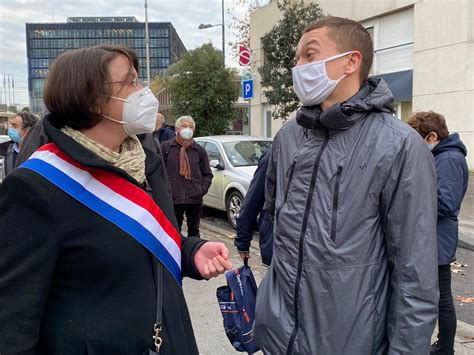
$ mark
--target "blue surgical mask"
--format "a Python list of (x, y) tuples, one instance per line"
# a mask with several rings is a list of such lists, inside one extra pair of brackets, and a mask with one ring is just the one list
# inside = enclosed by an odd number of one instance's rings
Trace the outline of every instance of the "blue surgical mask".
[(8, 135), (13, 142), (20, 143), (20, 142), (23, 137), (20, 135), (18, 130), (14, 128), (9, 128), (8, 131)]
[(427, 144), (428, 149), (431, 151), (433, 150), (436, 145), (434, 144)]

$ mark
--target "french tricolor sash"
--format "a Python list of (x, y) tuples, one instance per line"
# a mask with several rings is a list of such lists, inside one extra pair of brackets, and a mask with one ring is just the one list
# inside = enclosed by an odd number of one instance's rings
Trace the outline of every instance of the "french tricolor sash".
[(139, 187), (112, 172), (103, 169), (85, 166), (75, 161), (63, 152), (53, 143), (49, 143), (38, 149), (21, 167), (33, 170), (74, 198), (133, 237), (157, 258), (173, 276), (180, 286), (182, 282), (181, 273), (181, 239), (180, 234), (151, 197)]

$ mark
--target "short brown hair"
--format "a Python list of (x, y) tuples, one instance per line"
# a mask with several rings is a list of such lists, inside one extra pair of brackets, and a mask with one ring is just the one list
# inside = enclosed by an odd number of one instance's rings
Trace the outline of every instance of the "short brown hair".
[(444, 116), (438, 113), (432, 111), (414, 112), (407, 123), (413, 128), (425, 139), (429, 133), (434, 132), (436, 133), (440, 141), (448, 137), (449, 133)]
[(48, 110), (54, 115), (54, 123), (59, 126), (67, 125), (74, 129), (90, 128), (96, 125), (102, 118), (94, 110), (108, 98), (101, 95), (108, 95), (109, 87), (103, 84), (110, 81), (108, 67), (109, 63), (119, 54), (126, 56), (138, 73), (138, 57), (131, 48), (120, 45), (101, 45), (73, 50), (63, 53), (55, 60), (50, 69), (44, 92), (44, 101)]
[(368, 78), (373, 60), (373, 43), (369, 33), (360, 23), (349, 19), (330, 16), (328, 16), (312, 22), (303, 30), (303, 34), (319, 28), (327, 28), (329, 37), (337, 46), (341, 53), (356, 50), (362, 54), (362, 59), (360, 71), (360, 80), (361, 84)]

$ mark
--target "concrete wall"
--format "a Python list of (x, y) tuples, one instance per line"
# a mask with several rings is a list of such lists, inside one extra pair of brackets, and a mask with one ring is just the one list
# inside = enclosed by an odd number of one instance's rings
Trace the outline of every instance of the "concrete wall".
[(474, 25), (474, 1), (470, 0), (447, 1), (435, 0), (426, 0), (415, 5), (414, 61), (413, 111), (433, 110), (445, 116), (449, 130), (459, 132), (462, 139), (468, 148), (468, 164), (472, 170), (474, 166)]
[[(317, 0), (324, 13), (362, 21), (381, 16), (410, 7), (414, 7), (414, 33), (413, 100), (412, 105), (413, 111), (426, 110), (434, 110), (446, 116), (449, 130), (459, 132), (468, 149), (468, 161), (470, 169), (474, 168), (474, 0)], [(253, 52), (252, 72), (256, 73), (262, 62), (261, 53), (261, 39), (277, 22), (280, 16), (275, 0), (251, 14), (251, 48)], [(258, 73), (255, 78), (255, 98), (252, 102), (252, 135), (263, 135), (263, 105), (265, 101), (260, 84), (260, 78)], [(272, 131), (274, 135), (283, 122), (272, 120)]]

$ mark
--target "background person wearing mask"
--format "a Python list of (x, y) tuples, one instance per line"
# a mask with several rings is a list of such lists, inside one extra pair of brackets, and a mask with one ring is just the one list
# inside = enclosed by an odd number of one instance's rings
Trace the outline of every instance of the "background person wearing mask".
[(166, 120), (165, 116), (161, 113), (157, 113), (157, 118), (155, 130), (153, 133), (154, 138), (158, 140), (159, 143), (162, 143), (168, 140), (175, 138), (176, 134), (175, 133), (175, 128), (167, 124), (166, 125)]
[(8, 135), (11, 140), (0, 145), (0, 155), (4, 157), (4, 176), (6, 176), (16, 167), (17, 157), (23, 146), (24, 140), (29, 133), (31, 129), (39, 119), (38, 117), (28, 112), (18, 112), (8, 120)]
[(176, 137), (161, 144), (161, 148), (165, 163), (171, 188), (175, 213), (180, 230), (186, 213), (188, 236), (200, 236), (199, 228), (203, 197), (208, 191), (212, 181), (213, 175), (210, 167), (207, 153), (203, 147), (194, 141), (193, 136), (195, 129), (195, 122), (191, 116), (182, 116), (176, 122)]
[(455, 255), (458, 243), (458, 217), (462, 201), (467, 190), (469, 174), (466, 158), (467, 150), (457, 133), (449, 134), (445, 119), (441, 114), (429, 110), (429, 112), (417, 112), (412, 115), (408, 123), (416, 130), (425, 141), (435, 160), (437, 181), (437, 203), (438, 207), (437, 230), (438, 252), (438, 277), (440, 297), (438, 306), (439, 310), (438, 322), (439, 328), (437, 342), (432, 345), (430, 354), (454, 354), (454, 344), (456, 329), (456, 315), (451, 288), (451, 272), (450, 265), (455, 259)]
[(383, 354), (428, 354), (437, 314), (438, 293), (436, 257), (436, 186), (434, 161), (418, 134), (410, 127), (393, 116), (393, 96), (384, 80), (368, 78), (374, 53), (371, 36), (361, 24), (347, 18), (325, 17), (308, 25), (303, 32), (296, 50), (296, 65), (292, 70), (294, 90), (303, 106), (297, 112), (296, 119), (288, 121), (278, 132), (273, 142), (265, 186), (266, 192), (265, 210), (275, 213), (273, 252), (271, 265), (258, 289), (253, 335), (264, 354), (348, 354), (352, 355)]

